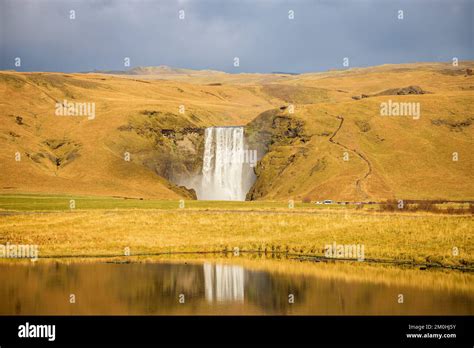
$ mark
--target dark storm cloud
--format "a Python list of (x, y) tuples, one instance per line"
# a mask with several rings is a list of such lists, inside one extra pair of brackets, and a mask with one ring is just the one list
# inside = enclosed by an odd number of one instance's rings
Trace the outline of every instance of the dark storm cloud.
[[(343, 57), (349, 57), (351, 66), (365, 66), (382, 64), (424, 61), (448, 61), (455, 57), (461, 59), (474, 59), (473, 38), (473, 0), (409, 0), (405, 1), (361, 0), (297, 0), (293, 1), (247, 0), (157, 1), (135, 0), (103, 1), (0, 0), (1, 60), (1, 69), (14, 69), (14, 57), (21, 57), (22, 67), (16, 70), (37, 71), (84, 71), (96, 69), (124, 69), (123, 57), (130, 57), (132, 66), (166, 65), (197, 69), (213, 69), (231, 72), (265, 72), (278, 71), (299, 72), (318, 71), (341, 67)], [(240, 69), (233, 68), (233, 57), (240, 57)], [(180, 21), (177, 14), (180, 9), (185, 10), (185, 19)], [(76, 10), (76, 20), (69, 20), (69, 10)], [(404, 20), (397, 20), (397, 10), (404, 10)], [(288, 20), (288, 10), (295, 11), (295, 20)]]

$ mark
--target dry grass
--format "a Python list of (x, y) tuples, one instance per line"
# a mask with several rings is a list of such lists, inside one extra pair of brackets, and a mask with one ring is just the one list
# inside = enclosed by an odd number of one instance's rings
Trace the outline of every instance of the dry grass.
[(403, 206), (399, 201), (393, 200), (389, 200), (378, 204), (380, 211), (399, 212), (412, 212), (421, 211), (442, 214), (465, 214), (470, 215), (474, 214), (474, 204), (472, 203), (443, 202), (429, 201), (425, 201), (413, 202), (407, 201), (403, 202)]
[[(132, 254), (168, 252), (194, 252), (232, 250), (237, 247), (242, 251), (278, 252), (324, 256), (324, 247), (328, 244), (364, 244), (366, 259), (406, 260), (421, 263), (437, 263), (445, 265), (471, 266), (474, 260), (473, 225), (472, 216), (435, 215), (427, 213), (400, 214), (396, 213), (384, 214), (353, 210), (328, 210), (310, 211), (300, 210), (284, 211), (254, 210), (250, 211), (202, 209), (154, 209), (96, 210), (8, 216), (0, 217), (0, 243), (39, 244), (40, 256), (77, 255), (122, 255), (126, 247), (130, 248)], [(453, 256), (453, 247), (459, 248), (459, 256)]]

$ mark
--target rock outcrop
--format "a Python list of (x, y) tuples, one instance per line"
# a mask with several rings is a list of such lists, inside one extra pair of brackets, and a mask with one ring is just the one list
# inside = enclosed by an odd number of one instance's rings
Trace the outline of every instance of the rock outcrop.
[(430, 94), (431, 92), (426, 91), (422, 89), (422, 88), (418, 86), (413, 85), (408, 87), (389, 89), (377, 93), (369, 95), (365, 94), (361, 94), (360, 96), (352, 96), (352, 99), (356, 100), (360, 100), (366, 98), (379, 96), (398, 95), (415, 95)]
[(250, 150), (256, 148), (259, 160), (255, 170), (257, 178), (254, 184), (248, 193), (246, 199), (253, 200), (263, 197), (271, 187), (273, 182), (283, 170), (293, 163), (303, 153), (302, 151), (289, 155), (285, 154), (280, 151), (282, 148), (289, 147), (296, 144), (304, 144), (309, 140), (309, 136), (305, 132), (305, 125), (303, 121), (295, 117), (289, 115), (285, 107), (269, 110), (261, 114), (246, 126), (246, 134)]
[[(150, 169), (158, 175), (175, 184), (174, 191), (196, 200), (196, 192), (183, 186), (178, 186), (182, 179), (198, 175), (202, 168), (202, 157), (204, 145), (204, 129), (186, 121), (174, 114), (151, 110), (146, 110), (141, 112), (139, 116), (132, 117), (128, 124), (117, 128), (124, 135), (124, 141), (119, 144), (110, 145), (115, 151), (121, 153), (129, 151), (134, 153), (131, 160)], [(181, 123), (175, 121), (181, 119)]]

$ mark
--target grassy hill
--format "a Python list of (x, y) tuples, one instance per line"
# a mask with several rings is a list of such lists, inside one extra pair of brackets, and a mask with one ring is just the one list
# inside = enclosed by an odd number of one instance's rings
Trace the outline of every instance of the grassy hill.
[[(248, 197), (252, 199), (278, 200), (297, 199), (379, 200), (392, 198), (474, 200), (474, 160), (472, 155), (474, 107), (474, 62), (463, 62), (457, 67), (441, 63), (394, 65), (297, 75), (273, 74), (229, 74), (213, 71), (194, 73), (186, 69), (141, 68), (128, 75), (89, 73), (85, 74), (0, 72), (0, 140), (3, 150), (0, 154), (0, 193), (58, 193), (169, 199), (192, 198), (193, 193), (172, 183), (180, 176), (199, 173), (202, 150), (202, 128), (214, 125), (248, 125), (246, 130), (252, 146), (265, 152), (256, 169), (258, 178)], [(65, 101), (95, 103), (95, 118), (90, 120), (83, 116), (55, 116), (55, 103)], [(380, 104), (387, 101), (420, 103), (420, 119), (404, 116), (380, 116)], [(407, 94), (407, 86), (416, 86), (423, 94)], [(293, 104), (295, 112), (290, 114), (288, 104)], [(14, 160), (17, 152), (22, 156), (20, 161)], [(130, 161), (124, 160), (126, 151), (130, 154)], [(452, 161), (454, 151), (459, 161)]]

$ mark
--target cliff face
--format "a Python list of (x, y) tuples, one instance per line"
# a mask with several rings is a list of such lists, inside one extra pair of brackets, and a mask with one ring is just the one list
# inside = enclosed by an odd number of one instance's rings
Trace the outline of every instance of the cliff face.
[[(282, 172), (293, 163), (298, 153), (304, 152), (304, 147), (309, 138), (305, 133), (305, 125), (303, 121), (292, 116), (288, 112), (286, 107), (267, 111), (261, 114), (246, 126), (246, 133), (249, 149), (253, 149), (257, 151), (259, 162), (255, 168), (255, 172), (257, 179), (247, 195), (247, 200), (254, 200), (266, 197), (276, 186), (277, 179)], [(294, 153), (292, 149), (297, 150)]]
[(111, 146), (118, 153), (126, 153), (133, 143), (138, 147), (133, 150), (135, 154), (132, 160), (139, 164), (144, 166), (170, 182), (172, 190), (187, 198), (196, 199), (196, 191), (179, 184), (185, 179), (198, 176), (202, 169), (202, 160), (204, 148), (204, 128), (196, 127), (196, 125), (188, 122), (179, 122), (180, 116), (174, 114), (146, 110), (131, 119), (127, 125), (119, 127), (118, 130), (123, 133), (123, 141)]

